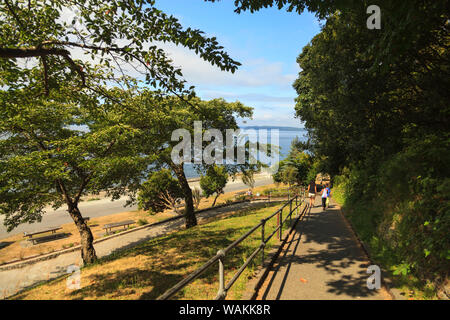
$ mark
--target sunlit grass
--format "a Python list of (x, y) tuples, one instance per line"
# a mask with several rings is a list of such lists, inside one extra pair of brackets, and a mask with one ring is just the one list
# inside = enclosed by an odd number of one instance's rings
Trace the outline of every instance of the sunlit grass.
[[(224, 217), (214, 218), (214, 221), (152, 240), (132, 248), (101, 259), (93, 265), (81, 269), (81, 289), (73, 291), (66, 290), (66, 278), (58, 279), (17, 295), (13, 299), (155, 299), (171, 287), (194, 271), (215, 255), (219, 249), (223, 249), (281, 206), (280, 204), (261, 204), (262, 208), (258, 209), (248, 209), (229, 213)], [(218, 289), (218, 266), (216, 263), (206, 272), (176, 295), (174, 299), (214, 299)], [(260, 245), (261, 233), (259, 229), (237, 247), (231, 250), (225, 259), (225, 271), (226, 281), (230, 280), (249, 255)], [(230, 291), (227, 298), (232, 299), (238, 299), (242, 296), (248, 280), (254, 273), (257, 265), (262, 260), (259, 254), (241, 276)], [(266, 224), (266, 236), (270, 234), (276, 226), (276, 216)], [(275, 235), (268, 244), (266, 251), (277, 242)]]

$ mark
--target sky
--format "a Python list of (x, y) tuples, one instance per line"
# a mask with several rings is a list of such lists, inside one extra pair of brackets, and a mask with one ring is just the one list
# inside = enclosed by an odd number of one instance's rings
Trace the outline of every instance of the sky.
[(201, 0), (156, 0), (156, 7), (171, 15), (175, 16), (185, 28), (189, 27), (202, 30), (210, 37), (214, 36), (230, 57), (242, 64), (234, 74), (224, 71), (206, 62), (187, 49), (173, 45), (164, 44), (164, 48), (175, 65), (181, 67), (188, 86), (193, 85), (198, 96), (203, 99), (223, 98), (230, 102), (238, 100), (246, 105), (254, 108), (253, 120), (240, 121), (239, 125), (261, 125), (303, 127), (301, 120), (294, 117), (295, 99), (297, 95), (292, 86), (300, 70), (296, 60), (302, 49), (320, 30), (320, 22), (312, 13), (306, 12), (300, 15), (273, 8), (264, 9), (254, 13), (246, 12), (239, 14), (234, 13), (234, 1), (228, 0), (212, 3)]

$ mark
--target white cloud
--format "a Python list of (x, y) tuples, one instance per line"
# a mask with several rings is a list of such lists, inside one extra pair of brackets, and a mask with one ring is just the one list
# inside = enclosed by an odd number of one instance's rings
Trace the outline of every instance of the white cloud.
[(285, 74), (283, 71), (283, 64), (280, 62), (271, 62), (264, 59), (248, 59), (239, 62), (243, 63), (234, 74), (230, 72), (225, 72), (205, 61), (198, 56), (193, 52), (183, 47), (167, 44), (162, 44), (161, 47), (168, 53), (169, 57), (173, 60), (173, 64), (181, 68), (184, 76), (188, 83), (197, 86), (208, 87), (212, 86), (255, 87), (274, 86), (279, 88), (290, 87), (297, 76), (296, 74)]
[(227, 91), (215, 90), (201, 90), (200, 95), (205, 99), (211, 99), (221, 97), (227, 100), (232, 101), (238, 100), (242, 101), (257, 102), (263, 104), (269, 103), (284, 107), (292, 107), (295, 103), (295, 96), (280, 96), (270, 95), (258, 93), (239, 93)]

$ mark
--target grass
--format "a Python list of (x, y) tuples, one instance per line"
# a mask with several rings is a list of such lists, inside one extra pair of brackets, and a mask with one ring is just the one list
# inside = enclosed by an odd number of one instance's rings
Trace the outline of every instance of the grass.
[[(237, 211), (221, 217), (212, 218), (204, 224), (185, 230), (178, 231), (166, 236), (151, 240), (132, 248), (101, 259), (96, 263), (81, 269), (81, 289), (73, 291), (66, 289), (66, 278), (58, 279), (16, 295), (13, 299), (155, 299), (175, 284), (197, 269), (217, 253), (218, 249), (223, 249), (277, 209), (281, 204), (260, 204), (264, 207), (258, 209)], [(173, 299), (213, 299), (217, 293), (218, 285), (218, 267), (215, 263), (206, 272), (176, 295)], [(231, 250), (225, 259), (225, 273), (226, 281), (230, 280), (246, 259), (260, 244), (260, 234), (259, 229), (237, 247)], [(229, 292), (227, 299), (239, 299), (242, 295), (249, 277), (253, 276), (261, 257), (257, 257), (243, 273)], [(266, 235), (270, 234), (276, 226), (276, 217), (266, 224)], [(266, 247), (266, 252), (278, 241), (273, 237)]]

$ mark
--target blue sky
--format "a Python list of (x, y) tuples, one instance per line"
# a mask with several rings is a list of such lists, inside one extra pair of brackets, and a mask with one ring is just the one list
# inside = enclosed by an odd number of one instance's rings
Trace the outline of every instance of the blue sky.
[(228, 101), (239, 101), (254, 108), (253, 120), (247, 121), (246, 125), (266, 125), (302, 127), (300, 120), (293, 117), (296, 93), (292, 86), (300, 70), (295, 60), (302, 49), (320, 30), (319, 22), (313, 14), (306, 12), (301, 15), (272, 8), (262, 10), (253, 14), (249, 13), (234, 14), (234, 1), (226, 0), (216, 3), (212, 3), (201, 0), (156, 0), (156, 7), (178, 18), (183, 26), (199, 29), (205, 32), (207, 36), (215, 36), (226, 52), (235, 60), (239, 61), (242, 65), (235, 73), (225, 72), (211, 65), (184, 48), (171, 45), (165, 45), (166, 50), (176, 66), (180, 66), (189, 85), (195, 85), (197, 95), (204, 99), (224, 98)]

